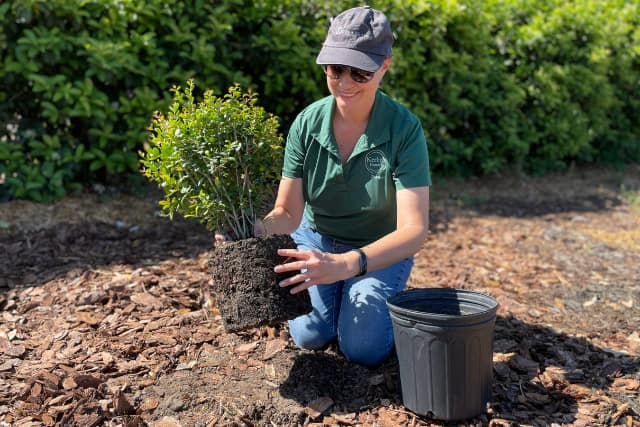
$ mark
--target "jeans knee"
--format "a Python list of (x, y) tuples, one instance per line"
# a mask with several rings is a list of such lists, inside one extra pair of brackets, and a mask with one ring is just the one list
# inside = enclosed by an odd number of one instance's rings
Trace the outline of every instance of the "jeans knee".
[(377, 366), (383, 362), (390, 356), (393, 349), (393, 344), (387, 345), (381, 341), (359, 342), (352, 340), (340, 340), (339, 345), (341, 351), (347, 360), (368, 367)]
[(296, 345), (300, 348), (310, 350), (318, 350), (323, 348), (335, 339), (335, 334), (330, 333), (330, 331), (323, 330), (323, 328), (318, 327), (309, 322), (305, 322), (300, 318), (289, 321), (289, 333)]

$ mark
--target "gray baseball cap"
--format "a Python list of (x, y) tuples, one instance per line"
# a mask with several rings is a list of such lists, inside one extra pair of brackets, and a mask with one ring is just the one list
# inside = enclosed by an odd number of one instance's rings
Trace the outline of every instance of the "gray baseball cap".
[(325, 41), (315, 63), (321, 65), (328, 65), (337, 64), (350, 66), (367, 71), (374, 72), (380, 68), (386, 58), (391, 56), (391, 49), (394, 40), (389, 21), (383, 13), (368, 6), (351, 8), (333, 18)]

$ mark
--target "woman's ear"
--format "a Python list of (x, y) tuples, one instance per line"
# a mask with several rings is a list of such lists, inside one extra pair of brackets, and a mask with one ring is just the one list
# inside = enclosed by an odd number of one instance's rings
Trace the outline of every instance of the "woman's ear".
[(383, 63), (383, 67), (385, 67), (385, 70), (389, 68), (391, 65), (393, 58), (391, 57), (386, 57)]
[(382, 75), (384, 75), (390, 66), (392, 62), (392, 57), (386, 57), (384, 61), (379, 70), (383, 72)]
[(392, 60), (392, 57), (387, 57), (384, 61), (379, 70), (377, 71), (381, 74), (379, 74), (379, 79), (380, 79), (379, 83), (381, 83), (382, 78), (383, 78), (391, 64)]

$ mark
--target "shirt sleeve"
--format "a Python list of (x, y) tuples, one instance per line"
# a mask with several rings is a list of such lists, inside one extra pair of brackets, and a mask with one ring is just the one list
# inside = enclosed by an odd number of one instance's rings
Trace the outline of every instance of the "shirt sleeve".
[(407, 131), (403, 136), (396, 159), (397, 164), (394, 170), (394, 181), (397, 190), (431, 185), (431, 181), (427, 143), (422, 126), (417, 118), (414, 115), (411, 120), (408, 120), (406, 127)]
[(292, 124), (288, 133), (285, 148), (284, 159), (282, 171), (282, 176), (289, 178), (301, 178), (303, 175), (303, 167), (305, 155), (302, 132), (302, 118), (299, 114)]

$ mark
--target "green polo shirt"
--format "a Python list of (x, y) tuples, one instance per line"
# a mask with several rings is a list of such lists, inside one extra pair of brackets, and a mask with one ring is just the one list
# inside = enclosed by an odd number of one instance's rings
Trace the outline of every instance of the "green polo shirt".
[(289, 178), (302, 178), (305, 207), (304, 215), (312, 227), (319, 232), (347, 244), (360, 247), (376, 240), (396, 229), (396, 190), (431, 185), (427, 146), (422, 127), (418, 119), (402, 105), (378, 90), (366, 130), (360, 138), (346, 163), (342, 165), (332, 128), (331, 119), (335, 103), (332, 95), (315, 102), (303, 110), (292, 124), (287, 138), (282, 175)]

